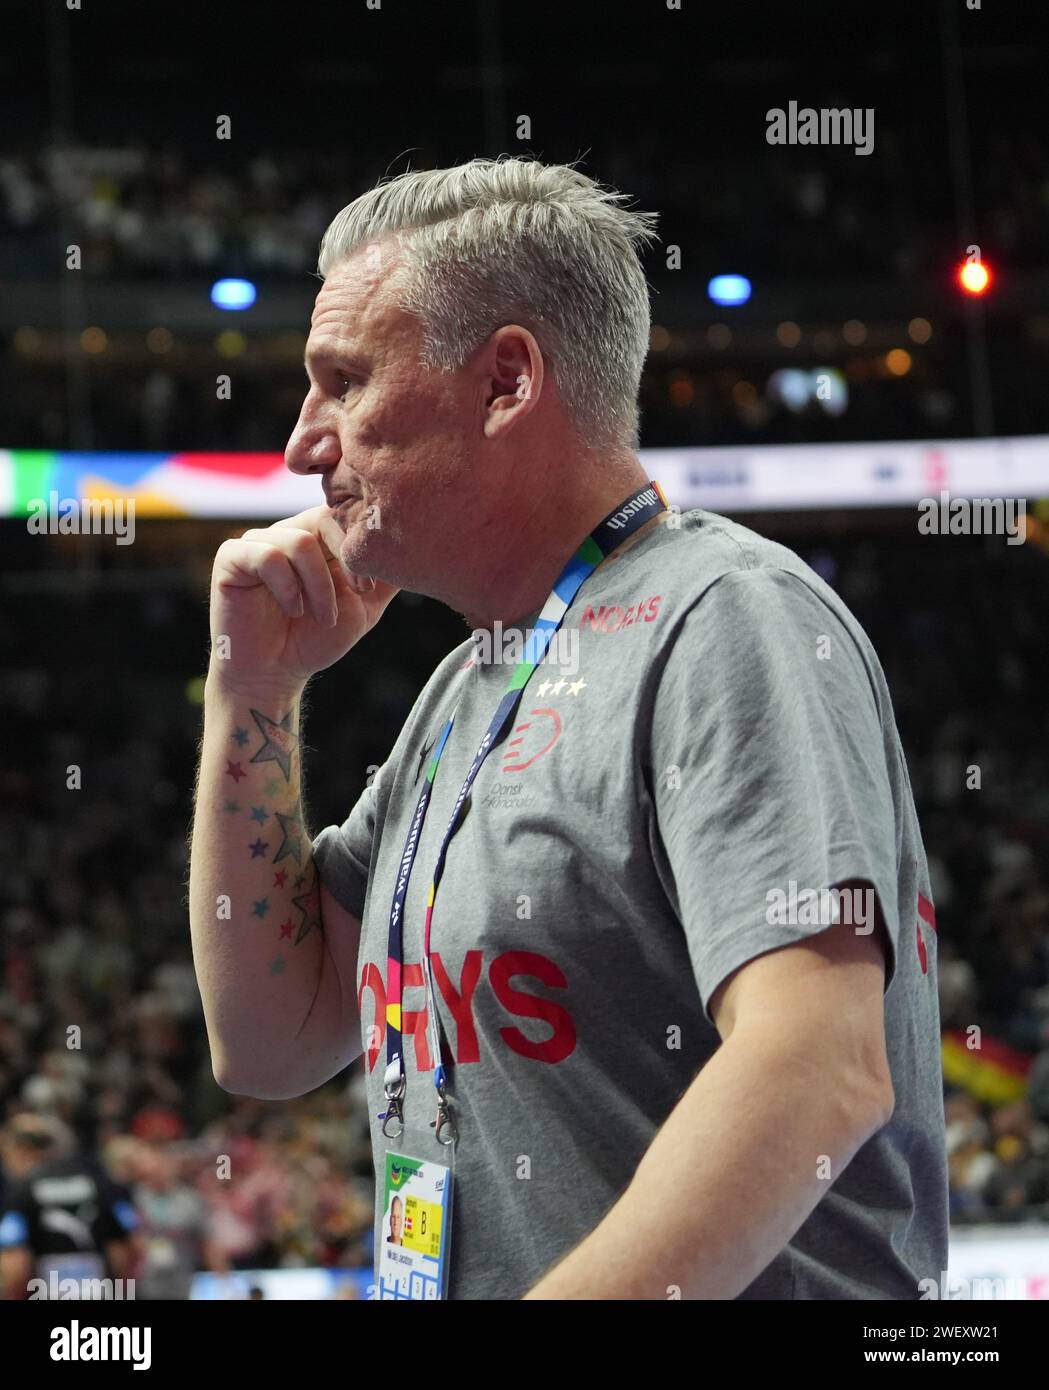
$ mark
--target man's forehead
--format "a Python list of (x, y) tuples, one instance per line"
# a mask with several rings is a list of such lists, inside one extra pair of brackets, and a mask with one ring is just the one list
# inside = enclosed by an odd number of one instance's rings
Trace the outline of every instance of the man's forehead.
[(318, 292), (310, 323), (307, 357), (330, 356), (349, 351), (357, 342), (385, 337), (395, 331), (404, 312), (400, 310), (389, 261), (384, 273), (377, 273), (356, 257), (336, 265)]
[(318, 293), (313, 314), (314, 320), (330, 306), (338, 304), (360, 308), (384, 297), (383, 291), (392, 281), (401, 258), (396, 243), (389, 239), (360, 246), (349, 256), (339, 261), (328, 273)]
[(317, 295), (311, 318), (311, 327), (316, 328), (323, 326), (335, 328), (338, 324), (359, 318), (368, 312), (378, 288), (374, 278), (362, 274), (352, 262), (344, 262), (335, 267), (323, 283)]

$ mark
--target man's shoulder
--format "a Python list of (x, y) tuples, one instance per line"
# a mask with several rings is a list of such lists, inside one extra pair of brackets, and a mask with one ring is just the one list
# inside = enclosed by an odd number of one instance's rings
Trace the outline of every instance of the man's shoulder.
[(708, 604), (708, 610), (739, 610), (745, 603), (757, 619), (771, 614), (764, 600), (774, 593), (781, 594), (800, 611), (828, 609), (855, 631), (860, 627), (846, 605), (825, 580), (793, 550), (721, 515), (697, 508), (682, 513), (672, 521), (665, 523), (659, 545), (651, 547), (644, 559), (652, 567), (653, 579), (660, 575), (669, 609), (683, 616), (713, 592), (740, 597), (734, 602)]

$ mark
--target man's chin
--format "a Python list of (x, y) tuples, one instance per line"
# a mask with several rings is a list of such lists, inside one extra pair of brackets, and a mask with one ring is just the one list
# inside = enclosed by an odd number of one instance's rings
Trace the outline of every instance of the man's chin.
[(338, 553), (340, 566), (351, 588), (357, 593), (368, 593), (374, 589), (376, 577), (373, 560), (366, 556), (364, 552), (367, 546), (360, 544), (352, 527), (344, 535)]

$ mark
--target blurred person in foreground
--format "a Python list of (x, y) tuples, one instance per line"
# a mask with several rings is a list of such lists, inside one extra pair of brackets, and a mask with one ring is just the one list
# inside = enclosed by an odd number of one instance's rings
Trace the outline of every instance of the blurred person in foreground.
[[(439, 1195), (454, 1157), (449, 1298), (915, 1298), (947, 1265), (947, 1201), (933, 910), (927, 866), (885, 679), (869, 640), (837, 595), (791, 551), (715, 514), (670, 510), (639, 464), (637, 392), (651, 327), (639, 252), (652, 221), (573, 168), (508, 159), (405, 174), (366, 193), (337, 215), (321, 243), (319, 290), (305, 356), (309, 388), (285, 455), (289, 469), (316, 477), (326, 503), (220, 546), (212, 579), (212, 640), (191, 863), (191, 934), (216, 1077), (227, 1090), (275, 1100), (304, 1094), (365, 1054), (377, 1184), (375, 1254), (405, 1264), (423, 1232), (418, 1208), (398, 1252), (384, 1249), (384, 1185), (414, 1181), (423, 1162)], [(302, 811), (301, 702), (307, 682), (365, 638), (400, 588), (442, 600), (473, 630), (428, 680), (388, 757), (344, 822), (311, 836)], [(347, 684), (344, 718), (355, 719), (353, 682)]]
[(141, 1221), (140, 1238), (142, 1255), (136, 1278), (137, 1297), (146, 1300), (187, 1300), (190, 1296), (194, 1273), (207, 1265), (204, 1249), (208, 1233), (208, 1211), (203, 1198), (194, 1188), (180, 1179), (177, 1154), (160, 1146), (142, 1145), (139, 1162), (140, 1180), (133, 1190), (134, 1202)]
[(139, 1221), (126, 1191), (112, 1182), (92, 1159), (77, 1152), (74, 1137), (66, 1125), (56, 1118), (21, 1112), (11, 1119), (3, 1136), (3, 1162), (7, 1179), (0, 1222), (0, 1279), (6, 1300), (72, 1297), (70, 1280), (77, 1288), (76, 1298), (89, 1299), (113, 1297), (115, 1286), (107, 1289), (106, 1284), (133, 1276), (138, 1253), (134, 1236)]

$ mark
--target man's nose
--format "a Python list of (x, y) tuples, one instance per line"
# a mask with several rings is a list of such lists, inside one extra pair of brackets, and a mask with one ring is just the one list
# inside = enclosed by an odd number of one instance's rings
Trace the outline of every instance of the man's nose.
[(342, 455), (341, 444), (337, 433), (332, 427), (330, 422), (319, 417), (311, 407), (308, 399), (304, 404), (302, 412), (284, 451), (285, 466), (291, 471), (301, 475), (322, 474), (337, 467)]

